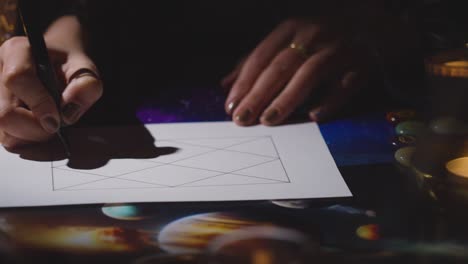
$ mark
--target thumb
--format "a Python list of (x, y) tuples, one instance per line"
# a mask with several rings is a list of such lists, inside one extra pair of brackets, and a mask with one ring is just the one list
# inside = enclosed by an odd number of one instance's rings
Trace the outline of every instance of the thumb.
[(76, 123), (87, 110), (102, 96), (103, 90), (102, 82), (99, 76), (97, 68), (93, 62), (84, 54), (75, 54), (70, 56), (66, 63), (62, 67), (64, 75), (66, 79), (66, 86), (62, 96), (62, 109), (61, 109), (63, 120), (66, 124), (70, 125)]

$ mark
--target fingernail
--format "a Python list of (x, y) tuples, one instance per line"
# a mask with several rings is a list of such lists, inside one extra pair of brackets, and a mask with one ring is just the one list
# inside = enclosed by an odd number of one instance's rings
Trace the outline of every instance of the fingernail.
[(251, 111), (248, 109), (240, 111), (240, 114), (239, 114), (234, 118), (238, 121), (242, 123), (246, 123), (248, 122), (250, 117), (251, 117)]
[(263, 114), (262, 119), (267, 122), (267, 123), (272, 124), (276, 123), (279, 117), (279, 111), (275, 108), (271, 109), (269, 109)]
[(80, 105), (73, 103), (68, 103), (62, 108), (62, 112), (63, 116), (67, 121), (72, 123), (74, 122), (78, 119), (80, 111)]
[(237, 102), (233, 100), (234, 101), (232, 101), (229, 103), (227, 109), (228, 107), (228, 114), (232, 114), (233, 111), (237, 105)]
[(309, 113), (309, 115), (310, 119), (315, 122), (317, 122), (321, 121), (323, 114), (321, 110), (316, 110)]
[(54, 133), (58, 131), (60, 124), (58, 121), (58, 120), (51, 116), (46, 116), (41, 119), (41, 124), (44, 129), (48, 132), (50, 133)]

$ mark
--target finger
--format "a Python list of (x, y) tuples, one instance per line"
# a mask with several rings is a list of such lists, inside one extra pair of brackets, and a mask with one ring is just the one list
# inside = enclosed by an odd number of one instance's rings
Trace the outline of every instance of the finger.
[(52, 135), (43, 129), (37, 118), (35, 118), (32, 112), (22, 106), (22, 103), (8, 90), (4, 87), (0, 85), (0, 130), (17, 138), (20, 138), (26, 141), (41, 141), (47, 139)]
[(10, 149), (11, 149), (32, 144), (34, 143), (34, 142), (23, 140), (10, 135), (8, 133), (4, 133), (0, 131), (0, 144), (4, 146), (5, 148)]
[(336, 45), (331, 45), (331, 46), (318, 52), (310, 57), (296, 72), (285, 88), (271, 103), (263, 113), (260, 119), (260, 123), (267, 125), (276, 125), (282, 122), (302, 103), (306, 100), (306, 99), (324, 78), (329, 75), (333, 65), (339, 64), (340, 57), (337, 54), (337, 49)]
[(22, 101), (26, 104), (33, 114), (39, 121), (43, 129), (51, 134), (56, 132), (59, 128), (60, 124), (60, 120), (56, 105), (54, 101), (37, 77), (35, 67), (31, 56), (29, 43), (25, 37), (17, 37), (9, 40), (2, 45), (1, 53), (2, 61), (1, 84)]
[[(271, 63), (257, 79), (251, 91), (244, 97), (239, 105), (234, 118), (235, 122), (240, 125), (249, 125), (254, 123), (257, 119), (259, 115), (264, 109), (278, 93), (288, 82), (300, 66), (308, 59), (310, 47), (320, 38), (320, 28), (313, 24), (307, 24), (307, 27), (299, 27), (293, 41), (289, 44), (288, 48), (279, 53)], [(270, 113), (269, 118), (273, 118), (277, 112), (274, 111)], [(296, 23), (303, 23), (303, 21), (299, 21)]]
[(51, 137), (52, 135), (43, 129), (41, 125), (33, 115), (31, 111), (21, 107), (13, 107), (9, 106), (5, 108), (5, 107), (0, 106), (1, 110), (0, 115), (0, 130), (17, 138), (28, 141), (43, 141)]
[(323, 101), (319, 106), (313, 109), (309, 112), (309, 116), (312, 121), (317, 122), (322, 122), (328, 120), (331, 116), (342, 108), (351, 98), (364, 84), (364, 80), (362, 72), (350, 71), (345, 73), (342, 79), (339, 80), (335, 85), (334, 89), (330, 93)]
[(225, 104), (225, 109), (228, 114), (232, 114), (234, 110), (242, 98), (247, 94), (254, 84), (257, 78), (268, 65), (278, 52), (285, 47), (292, 38), (294, 36), (295, 22), (289, 21), (280, 25), (261, 42), (254, 50), (247, 59), (240, 72), (238, 77), (232, 87)]
[(295, 50), (288, 48), (278, 54), (276, 58), (271, 63), (258, 78), (253, 87), (245, 97), (241, 101), (234, 113), (234, 121), (239, 125), (250, 125), (257, 121), (258, 116), (263, 110), (287, 83), (304, 61), (303, 56)]
[(77, 122), (81, 117), (102, 95), (103, 91), (102, 82), (99, 77), (95, 65), (86, 57), (82, 57), (80, 56), (67, 63), (65, 70), (65, 74), (68, 84), (64, 91), (63, 96), (62, 116), (65, 123), (69, 125)]

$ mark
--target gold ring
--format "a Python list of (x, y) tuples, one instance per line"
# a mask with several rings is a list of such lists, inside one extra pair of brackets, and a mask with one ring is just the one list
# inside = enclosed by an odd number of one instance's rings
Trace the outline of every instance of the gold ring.
[(289, 48), (295, 50), (305, 58), (307, 58), (309, 56), (309, 52), (307, 50), (303, 45), (292, 42), (291, 44), (290, 42)]

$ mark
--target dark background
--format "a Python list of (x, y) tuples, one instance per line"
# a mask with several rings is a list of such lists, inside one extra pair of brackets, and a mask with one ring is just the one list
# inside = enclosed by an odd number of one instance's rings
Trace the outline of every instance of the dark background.
[[(344, 16), (352, 22), (361, 22), (361, 31), (373, 27), (356, 11), (367, 8), (372, 1), (309, 1), (305, 0), (279, 1), (256, 0), (252, 1), (189, 1), (101, 0), (97, 1), (77, 0), (51, 0), (43, 1), (23, 0), (30, 5), (34, 5), (37, 10), (37, 20), (45, 29), (52, 20), (63, 14), (78, 14), (86, 28), (89, 53), (97, 65), (104, 82), (105, 95), (84, 119), (83, 123), (120, 123), (131, 117), (138, 106), (150, 102), (161, 105), (172, 104), (188, 94), (204, 93), (209, 90), (222, 94), (220, 80), (270, 32), (283, 20), (293, 17), (326, 18), (339, 20)], [(386, 38), (396, 40), (403, 47), (408, 46), (408, 51), (391, 53), (392, 45), (379, 47), (380, 52), (392, 54), (389, 59), (383, 55), (374, 59), (369, 83), (340, 116), (356, 112), (399, 107), (414, 106), (425, 98), (423, 64), (424, 57), (443, 50), (462, 47), (467, 39), (467, 19), (463, 12), (464, 1), (413, 1), (382, 1), (384, 13), (374, 16), (387, 16), (408, 32), (400, 37), (390, 36), (382, 26), (382, 32), (369, 46), (380, 43), (390, 43)]]

